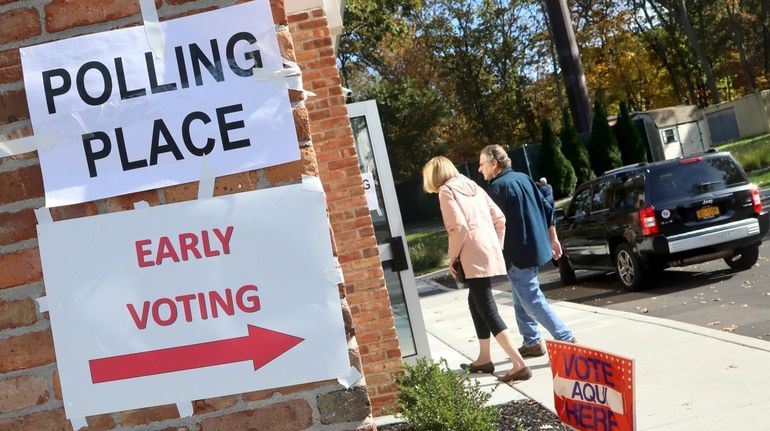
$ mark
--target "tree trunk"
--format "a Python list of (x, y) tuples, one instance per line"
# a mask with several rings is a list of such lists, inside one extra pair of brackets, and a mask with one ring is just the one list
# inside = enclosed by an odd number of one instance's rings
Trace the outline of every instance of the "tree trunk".
[(713, 71), (709, 60), (696, 35), (690, 21), (687, 11), (685, 0), (678, 0), (681, 24), (693, 50), (694, 50), (700, 62), (706, 77), (707, 84), (711, 93), (711, 99), (713, 104), (720, 104), (720, 97)]
[(735, 8), (729, 2), (727, 5), (727, 11), (730, 19), (731, 31), (736, 48), (738, 49), (741, 66), (746, 76), (748, 86), (749, 86), (750, 93), (754, 93), (756, 88), (756, 84), (750, 60), (749, 60), (745, 50), (743, 32)]
[(764, 74), (766, 81), (770, 81), (770, 0), (761, 0), (761, 19), (763, 43), (763, 58)]

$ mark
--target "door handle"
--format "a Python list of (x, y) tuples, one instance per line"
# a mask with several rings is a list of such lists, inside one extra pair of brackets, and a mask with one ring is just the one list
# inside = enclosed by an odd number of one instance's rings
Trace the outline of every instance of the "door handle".
[(391, 249), (393, 256), (392, 264), (395, 271), (401, 271), (405, 270), (409, 268), (408, 261), (405, 250), (405, 246), (403, 238), (404, 237), (398, 236), (390, 239), (389, 241)]

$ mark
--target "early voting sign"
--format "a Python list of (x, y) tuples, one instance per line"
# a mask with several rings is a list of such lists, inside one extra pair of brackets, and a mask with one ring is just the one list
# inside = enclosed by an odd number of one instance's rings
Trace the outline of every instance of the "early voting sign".
[(264, 77), (283, 68), (270, 7), (267, 1), (255, 1), (161, 23), (166, 44), (163, 59), (154, 58), (145, 29), (141, 26), (71, 38), (21, 49), (24, 81), (33, 129), (36, 135), (57, 134), (53, 146), (39, 149), (47, 206), (54, 207), (198, 180), (203, 156), (214, 175), (219, 176), (275, 165), (299, 159), (298, 144), (286, 85)]
[(56, 354), (67, 418), (77, 418), (109, 412), (187, 401), (336, 378), (348, 375), (350, 366), (338, 291), (339, 273), (334, 265), (324, 194), (300, 184), (201, 200), (37, 225), (38, 235)]
[(634, 361), (627, 358), (569, 343), (546, 340), (553, 378), (555, 409), (562, 422), (577, 430), (606, 431), (635, 431), (634, 398)]

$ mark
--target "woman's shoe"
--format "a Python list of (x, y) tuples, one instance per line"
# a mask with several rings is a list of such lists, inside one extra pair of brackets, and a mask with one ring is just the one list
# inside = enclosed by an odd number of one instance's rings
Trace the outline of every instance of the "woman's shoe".
[(463, 370), (467, 370), (471, 373), (483, 373), (492, 374), (494, 371), (494, 364), (491, 362), (482, 364), (478, 365), (474, 365), (473, 363), (463, 363), (459, 365)]
[(532, 374), (531, 370), (527, 366), (515, 372), (512, 370), (508, 371), (504, 376), (498, 377), (498, 380), (502, 382), (518, 381), (522, 381), (527, 380), (531, 378)]

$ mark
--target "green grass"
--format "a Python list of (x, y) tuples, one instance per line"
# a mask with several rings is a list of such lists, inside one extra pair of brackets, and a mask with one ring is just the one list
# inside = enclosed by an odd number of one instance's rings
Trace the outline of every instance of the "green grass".
[(765, 169), (770, 167), (770, 134), (741, 140), (724, 145), (715, 148), (720, 151), (729, 151), (741, 165), (746, 172), (752, 172)]
[(770, 186), (770, 169), (764, 169), (766, 170), (756, 171), (749, 174), (750, 181), (755, 184), (761, 188), (764, 188)]
[(407, 235), (407, 241), (409, 248), (410, 257), (415, 275), (421, 275), (436, 271), (447, 267), (447, 258), (446, 254), (447, 248), (447, 232), (442, 228), (414, 232)]

